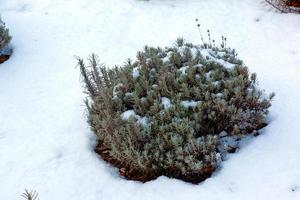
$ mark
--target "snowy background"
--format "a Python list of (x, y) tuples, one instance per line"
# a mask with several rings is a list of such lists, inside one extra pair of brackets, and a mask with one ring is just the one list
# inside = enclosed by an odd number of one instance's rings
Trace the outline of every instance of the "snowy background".
[[(126, 0), (0, 0), (0, 12), (13, 37), (14, 53), (10, 60), (0, 66), (0, 200), (12, 200), (21, 199), (20, 195), (25, 188), (37, 190), (41, 200), (139, 200), (182, 199), (201, 200), (300, 200), (300, 22), (300, 15), (277, 13), (260, 0), (154, 0), (148, 1)], [(269, 93), (274, 91), (276, 96), (270, 111), (270, 124), (262, 131), (262, 135), (249, 142), (239, 151), (222, 164), (222, 168), (210, 178), (198, 185), (194, 185), (178, 180), (161, 177), (145, 184), (125, 180), (118, 175), (117, 171), (100, 159), (93, 151), (95, 139), (86, 122), (86, 113), (83, 101), (84, 95), (79, 73), (74, 55), (86, 57), (93, 52), (99, 55), (102, 62), (109, 66), (122, 63), (128, 58), (134, 58), (136, 51), (141, 49), (146, 44), (157, 46), (172, 45), (177, 37), (182, 35), (188, 42), (201, 43), (194, 19), (198, 18), (204, 30), (209, 28), (216, 41), (221, 40), (221, 35), (228, 36), (230, 46), (236, 48), (240, 57), (253, 72), (257, 72), (260, 86)]]

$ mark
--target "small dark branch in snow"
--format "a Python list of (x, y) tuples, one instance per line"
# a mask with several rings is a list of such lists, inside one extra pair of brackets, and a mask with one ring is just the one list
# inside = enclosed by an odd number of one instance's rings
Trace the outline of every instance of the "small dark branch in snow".
[(29, 191), (26, 189), (25, 188), (25, 192), (20, 196), (23, 197), (27, 200), (38, 200), (38, 193), (35, 191), (31, 191), (33, 190)]

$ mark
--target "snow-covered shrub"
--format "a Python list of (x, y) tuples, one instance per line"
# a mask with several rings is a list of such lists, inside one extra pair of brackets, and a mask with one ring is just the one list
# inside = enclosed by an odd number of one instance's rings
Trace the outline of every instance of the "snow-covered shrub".
[(236, 57), (237, 53), (233, 49), (206, 44), (201, 46), (185, 43), (183, 39), (179, 38), (174, 46), (163, 48), (155, 48), (146, 46), (143, 51), (137, 53), (137, 60), (133, 62), (129, 60), (121, 67), (107, 68), (99, 64), (97, 56), (92, 55), (87, 67), (82, 59), (78, 60), (88, 96), (86, 103), (89, 115), (88, 121), (92, 130), (97, 136), (99, 141), (96, 150), (106, 161), (119, 168), (119, 173), (129, 179), (145, 182), (162, 175), (176, 178), (195, 183), (199, 182), (210, 176), (222, 159), (222, 154), (228, 151), (232, 151), (230, 144), (266, 125), (266, 117), (273, 93), (267, 97), (263, 92), (257, 88), (256, 74), (250, 74), (247, 67)]
[(9, 31), (6, 27), (4, 22), (1, 20), (1, 16), (0, 18), (0, 56), (1, 54), (1, 50), (5, 48), (9, 43), (11, 40), (11, 36), (9, 35)]

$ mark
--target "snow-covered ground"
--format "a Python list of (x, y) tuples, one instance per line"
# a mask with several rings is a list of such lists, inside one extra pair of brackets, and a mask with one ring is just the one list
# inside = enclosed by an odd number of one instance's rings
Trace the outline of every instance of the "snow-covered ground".
[[(126, 0), (0, 0), (0, 12), (13, 37), (14, 53), (10, 60), (0, 66), (0, 200), (18, 200), (25, 188), (37, 190), (41, 200), (120, 200), (162, 199), (249, 200), (300, 200), (300, 28), (300, 15), (276, 13), (259, 0), (152, 0), (148, 1)], [(171, 45), (179, 35), (194, 43), (201, 43), (194, 19), (198, 17), (203, 29), (210, 29), (215, 39), (220, 39), (220, 35), (227, 35), (230, 46), (237, 49), (240, 58), (244, 60), (252, 72), (257, 72), (261, 88), (269, 92), (274, 91), (276, 95), (270, 114), (270, 125), (263, 130), (262, 135), (249, 142), (237, 153), (224, 162), (221, 170), (199, 185), (193, 185), (177, 180), (163, 177), (145, 184), (122, 179), (117, 172), (99, 158), (92, 150), (96, 140), (87, 125), (79, 72), (74, 55), (86, 57), (93, 52), (98, 54), (103, 62), (110, 66), (123, 63), (127, 57), (131, 57), (146, 44), (157, 46)]]

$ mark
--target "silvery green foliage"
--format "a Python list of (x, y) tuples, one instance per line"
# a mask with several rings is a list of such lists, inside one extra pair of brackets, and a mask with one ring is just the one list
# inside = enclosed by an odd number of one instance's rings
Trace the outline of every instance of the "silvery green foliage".
[(1, 19), (0, 17), (0, 52), (1, 54), (1, 50), (5, 48), (9, 43), (11, 40), (11, 36), (9, 35), (9, 31), (5, 26), (5, 24)]
[(137, 60), (133, 62), (128, 60), (123, 67), (107, 68), (99, 64), (96, 56), (92, 54), (87, 67), (80, 58), (79, 64), (89, 97), (86, 102), (89, 113), (88, 122), (100, 141), (96, 150), (104, 159), (120, 169), (120, 173), (128, 178), (143, 181), (147, 181), (162, 175), (178, 178), (193, 182), (198, 182), (207, 178), (218, 165), (221, 160), (221, 154), (228, 149), (228, 141), (234, 142), (242, 137), (266, 125), (266, 117), (273, 94), (267, 97), (257, 87), (256, 74), (250, 74), (246, 66), (236, 56), (235, 50), (229, 48), (219, 47), (208, 44), (201, 46), (185, 43), (183, 39), (179, 38), (174, 46), (163, 48), (155, 48), (146, 46), (143, 51), (137, 53)]

